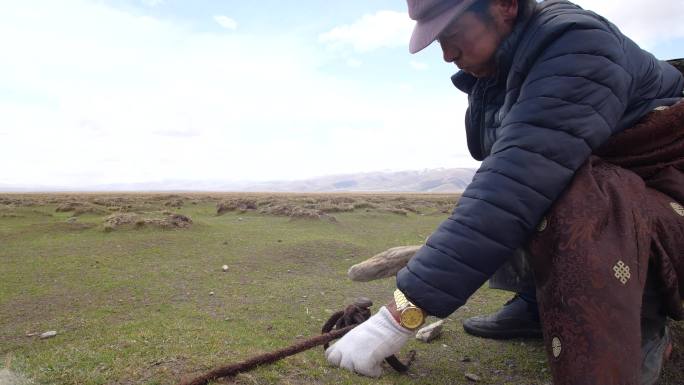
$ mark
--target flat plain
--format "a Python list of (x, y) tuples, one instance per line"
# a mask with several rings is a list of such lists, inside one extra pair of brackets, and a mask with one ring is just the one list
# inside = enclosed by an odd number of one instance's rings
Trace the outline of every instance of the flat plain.
[[(105, 194), (65, 193), (57, 194), (0, 194), (0, 383), (69, 384), (174, 384), (205, 371), (288, 345), (317, 334), (328, 317), (362, 295), (374, 301), (374, 312), (389, 299), (396, 284), (392, 278), (363, 283), (348, 280), (347, 268), (391, 247), (421, 244), (450, 212), (459, 197), (454, 194), (354, 194), (109, 193)], [(465, 335), (460, 324), (464, 318), (495, 311), (511, 294), (482, 287), (467, 304), (448, 317), (442, 337), (428, 344), (413, 339), (400, 354), (401, 359), (413, 348), (417, 356), (408, 374), (396, 374), (388, 366), (380, 379), (365, 378), (328, 366), (320, 347), (217, 383), (265, 384), (472, 384), (465, 374), (478, 376), (477, 384), (543, 385), (551, 383), (543, 343), (535, 340), (491, 341)], [(660, 384), (682, 384), (682, 355), (677, 347)], [(56, 337), (40, 339), (40, 333), (56, 330)]]

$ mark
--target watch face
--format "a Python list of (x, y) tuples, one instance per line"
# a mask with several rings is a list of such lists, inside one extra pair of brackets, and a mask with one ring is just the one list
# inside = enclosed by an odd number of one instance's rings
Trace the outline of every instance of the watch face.
[(424, 319), (424, 315), (422, 311), (418, 308), (412, 307), (413, 308), (408, 308), (404, 310), (401, 314), (401, 322), (403, 326), (409, 329), (414, 329), (418, 327), (423, 323)]

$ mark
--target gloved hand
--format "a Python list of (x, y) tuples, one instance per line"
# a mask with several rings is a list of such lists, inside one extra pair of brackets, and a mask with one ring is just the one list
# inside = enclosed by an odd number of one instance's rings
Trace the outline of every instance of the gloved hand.
[(381, 362), (387, 357), (397, 353), (414, 333), (398, 324), (387, 308), (383, 306), (380, 311), (358, 326), (353, 329), (325, 351), (326, 359), (332, 364), (360, 374), (372, 377), (379, 377), (382, 373)]

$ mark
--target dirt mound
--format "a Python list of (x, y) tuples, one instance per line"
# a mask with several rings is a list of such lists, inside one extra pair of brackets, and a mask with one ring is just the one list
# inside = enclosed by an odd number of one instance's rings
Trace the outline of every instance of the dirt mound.
[(304, 207), (299, 206), (295, 204), (288, 204), (276, 204), (267, 206), (259, 210), (260, 213), (278, 216), (286, 216), (292, 219), (313, 219), (318, 220), (323, 219), (332, 222), (337, 222), (336, 218), (326, 213), (319, 209)]
[(257, 199), (247, 198), (236, 198), (228, 200), (222, 201), (217, 203), (216, 209), (217, 215), (220, 215), (232, 211), (236, 211), (244, 212), (250, 210), (256, 210), (258, 206)]
[(413, 196), (389, 195), (373, 195), (369, 194), (355, 195), (313, 194), (291, 195), (285, 194), (263, 195), (256, 194), (250, 195), (235, 196), (216, 202), (216, 214), (221, 215), (225, 213), (234, 211), (243, 212), (251, 211), (268, 215), (285, 216), (296, 218), (337, 220), (329, 214), (338, 213), (347, 213), (359, 210), (391, 213), (403, 216), (407, 216), (411, 214), (422, 215), (442, 214), (450, 212), (459, 196), (452, 195), (417, 195)]
[(164, 202), (164, 206), (168, 207), (177, 208), (182, 208), (184, 204), (185, 203), (183, 199), (179, 198), (177, 198), (175, 199), (169, 200)]
[(41, 202), (35, 199), (22, 197), (20, 198), (0, 197), (0, 204), (9, 205), (20, 207), (27, 207), (39, 205)]
[(177, 227), (184, 228), (188, 227), (193, 223), (191, 218), (188, 216), (181, 214), (173, 214), (166, 219), (168, 223), (170, 223), (173, 227)]
[(59, 204), (55, 210), (57, 212), (69, 212), (74, 211), (79, 208), (83, 207), (85, 204), (81, 202), (66, 202)]
[(108, 213), (108, 211), (91, 205), (87, 205), (76, 209), (73, 213), (74, 216), (77, 216), (85, 214), (92, 214), (99, 215), (103, 214)]
[(178, 228), (187, 228), (193, 223), (191, 218), (185, 215), (179, 214), (175, 214), (158, 216), (154, 214), (142, 215), (143, 214), (133, 213), (122, 212), (118, 213), (112, 214), (105, 218), (103, 223), (105, 231), (111, 231), (119, 228), (126, 227), (142, 228), (148, 226), (150, 226), (167, 229)]
[[(410, 210), (407, 210), (403, 208), (393, 207), (388, 207), (381, 209), (384, 211), (400, 215), (407, 216)], [(414, 211), (412, 212), (416, 212), (420, 213), (418, 211)]]
[(352, 203), (342, 202), (336, 202), (332, 200), (329, 200), (316, 203), (308, 204), (303, 207), (327, 213), (349, 212), (353, 212), (355, 208)]
[(99, 215), (107, 213), (106, 209), (101, 208), (89, 203), (85, 202), (66, 202), (58, 205), (55, 211), (58, 212), (73, 212), (73, 216), (77, 216), (85, 214), (94, 214)]

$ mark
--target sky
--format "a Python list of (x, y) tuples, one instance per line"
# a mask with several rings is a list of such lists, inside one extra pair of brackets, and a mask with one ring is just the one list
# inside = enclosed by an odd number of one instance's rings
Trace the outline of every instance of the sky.
[[(479, 166), (468, 154), (463, 123), (467, 100), (448, 80), (457, 68), (442, 61), (440, 49), (434, 44), (415, 56), (408, 53), (408, 42), (413, 25), (403, 0), (299, 0), (295, 1), (179, 0), (0, 0), (0, 144), (0, 185), (83, 186), (175, 180), (210, 180), (243, 181), (291, 180), (334, 174)], [(640, 45), (662, 59), (684, 57), (684, 1), (584, 0), (576, 2), (607, 17)]]

